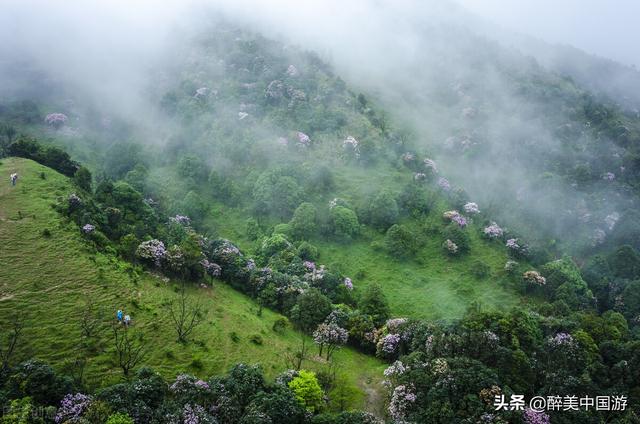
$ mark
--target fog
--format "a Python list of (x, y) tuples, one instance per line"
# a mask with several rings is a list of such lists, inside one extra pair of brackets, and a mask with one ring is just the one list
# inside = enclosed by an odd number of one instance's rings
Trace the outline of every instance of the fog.
[[(639, 62), (638, 51), (632, 44), (639, 34), (629, 31), (631, 19), (638, 15), (640, 7), (629, 2), (566, 2), (560, 5), (545, 2), (482, 2), (462, 0), (460, 4), (447, 1), (390, 0), (312, 1), (201, 0), (168, 2), (8, 0), (0, 15), (1, 63), (0, 94), (15, 97), (38, 88), (15, 65), (27, 63), (90, 102), (123, 117), (134, 117), (141, 122), (159, 120), (147, 94), (154, 89), (148, 75), (165, 67), (170, 69), (190, 38), (208, 30), (215, 15), (273, 39), (318, 52), (355, 90), (364, 91), (389, 112), (397, 128), (410, 128), (415, 136), (411, 148), (432, 156), (442, 164), (442, 171), (456, 184), (465, 188), (470, 196), (510, 223), (518, 221), (501, 206), (510, 200), (528, 213), (538, 220), (548, 218), (549, 236), (560, 236), (577, 230), (566, 225), (577, 214), (593, 216), (590, 229), (604, 227), (603, 218), (617, 209), (620, 199), (611, 194), (602, 210), (590, 211), (588, 196), (556, 179), (541, 179), (544, 170), (522, 150), (528, 147), (530, 155), (561, 151), (551, 127), (538, 120), (540, 105), (528, 103), (518, 96), (511, 80), (492, 59), (498, 58), (501, 65), (517, 73), (532, 70), (538, 73), (538, 65), (527, 55), (554, 50), (544, 43), (527, 49), (518, 37), (528, 34), (552, 43), (572, 44), (587, 51), (630, 64)], [(554, 56), (540, 54), (540, 62), (554, 70)], [(607, 155), (618, 154), (612, 146)], [(493, 28), (494, 21), (503, 28)], [(509, 33), (514, 28), (520, 35)]]

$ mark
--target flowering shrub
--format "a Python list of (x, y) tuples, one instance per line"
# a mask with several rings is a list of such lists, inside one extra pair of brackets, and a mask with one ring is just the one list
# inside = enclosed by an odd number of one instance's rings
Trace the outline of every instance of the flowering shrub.
[(429, 170), (432, 174), (437, 174), (437, 167), (436, 162), (431, 159), (427, 158), (423, 160), (423, 162), (425, 169)]
[(95, 230), (95, 226), (94, 226), (90, 224), (85, 224), (82, 228), (82, 232), (86, 234), (90, 234), (91, 233)]
[(409, 369), (409, 367), (404, 365), (401, 361), (398, 360), (384, 370), (384, 376), (388, 378), (389, 378), (402, 375), (403, 373)]
[(496, 224), (497, 223), (493, 222), (488, 226), (484, 228), (483, 233), (485, 236), (491, 239), (502, 237), (504, 233), (503, 229)]
[(413, 387), (405, 385), (398, 385), (393, 391), (388, 409), (390, 415), (395, 422), (404, 422), (408, 410), (411, 404), (413, 404), (416, 400), (416, 394), (412, 391), (414, 391)]
[(169, 220), (174, 223), (180, 224), (185, 226), (189, 226), (191, 222), (190, 218), (188, 216), (182, 215), (175, 215), (174, 217), (170, 217)]
[(199, 98), (204, 98), (208, 96), (210, 90), (206, 87), (201, 87), (197, 89), (196, 90), (194, 96), (196, 98), (201, 99)]
[(153, 239), (141, 243), (138, 247), (136, 251), (136, 255), (141, 259), (146, 261), (153, 262), (158, 268), (161, 264), (161, 261), (166, 257), (167, 251), (163, 242), (157, 239)]
[(569, 334), (564, 332), (560, 332), (553, 337), (549, 337), (547, 341), (549, 345), (553, 347), (564, 346), (571, 346), (575, 343), (573, 337)]
[(183, 424), (216, 424), (217, 422), (214, 417), (208, 414), (202, 406), (198, 405), (191, 406), (190, 404), (185, 404), (183, 411)]
[(609, 230), (612, 230), (620, 218), (620, 217), (619, 213), (615, 212), (612, 213), (606, 216), (604, 220), (607, 225)]
[(348, 136), (343, 142), (343, 148), (344, 148), (354, 153), (357, 158), (360, 154), (359, 143), (354, 137), (350, 136)]
[(448, 253), (452, 255), (457, 255), (459, 251), (458, 247), (454, 242), (449, 239), (448, 239), (443, 243), (443, 247), (447, 252)]
[(299, 75), (299, 72), (297, 68), (293, 65), (289, 65), (286, 71), (286, 74), (291, 77), (294, 77)]
[(464, 205), (464, 209), (466, 213), (471, 214), (476, 214), (480, 213), (479, 207), (478, 207), (477, 203), (472, 202), (468, 202)]
[(528, 283), (536, 285), (541, 286), (546, 284), (546, 280), (539, 272), (532, 270), (528, 271), (526, 271), (523, 275), (523, 280)]
[(68, 118), (65, 114), (59, 113), (52, 113), (45, 116), (45, 123), (55, 128), (59, 128), (65, 124), (68, 120)]
[(423, 173), (417, 172), (419, 173), (414, 173), (414, 180), (417, 181), (422, 181), (426, 180), (427, 176), (425, 173)]
[(222, 268), (217, 264), (209, 261), (207, 259), (203, 259), (200, 263), (203, 267), (205, 271), (205, 273), (211, 277), (218, 277), (220, 276), (222, 272)]
[(399, 333), (402, 326), (406, 324), (409, 321), (405, 318), (394, 318), (386, 321), (385, 325), (387, 329), (390, 333)]
[(408, 152), (404, 152), (406, 153), (402, 154), (401, 158), (405, 164), (413, 163), (414, 162), (416, 158), (415, 154)]
[(445, 221), (451, 221), (454, 217), (459, 216), (459, 212), (455, 210), (451, 210), (449, 211), (445, 211), (442, 216)]
[(504, 269), (507, 273), (512, 273), (517, 269), (518, 263), (518, 262), (512, 260), (508, 260), (505, 264)]
[(389, 334), (379, 339), (377, 346), (378, 354), (382, 356), (391, 356), (396, 353), (398, 348), (401, 341), (400, 335), (396, 334)]
[(284, 95), (285, 90), (284, 85), (281, 80), (272, 80), (268, 85), (265, 91), (265, 96), (269, 99), (278, 100), (276, 99), (281, 99)]
[(512, 250), (517, 251), (520, 249), (520, 245), (517, 243), (518, 239), (516, 238), (511, 238), (513, 239), (508, 239), (506, 242), (506, 247)]
[(611, 181), (615, 180), (615, 174), (611, 172), (608, 172), (603, 175), (603, 179), (607, 181)]
[(349, 290), (353, 290), (353, 284), (351, 279), (347, 277), (347, 278), (344, 279), (343, 283), (345, 287)]
[(525, 424), (550, 424), (550, 419), (549, 415), (542, 411), (536, 411), (530, 408), (526, 408), (523, 413), (523, 420)]
[(87, 409), (91, 403), (92, 399), (91, 397), (80, 393), (68, 394), (62, 399), (60, 407), (57, 412), (55, 419), (55, 423), (80, 423), (82, 415)]
[(442, 190), (446, 191), (450, 191), (451, 187), (450, 183), (446, 178), (442, 177), (440, 177), (437, 182), (437, 184)]
[(465, 217), (461, 215), (455, 215), (457, 216), (453, 216), (451, 220), (456, 223), (462, 228), (466, 227), (467, 223), (467, 221)]
[(348, 331), (345, 329), (332, 322), (324, 323), (319, 324), (313, 335), (314, 342), (320, 346), (320, 355), (322, 355), (323, 349), (326, 345), (327, 349), (327, 360), (330, 358), (334, 350), (340, 346), (346, 344), (348, 339)]
[(297, 132), (297, 136), (299, 145), (306, 147), (310, 145), (311, 141), (309, 136), (302, 132)]

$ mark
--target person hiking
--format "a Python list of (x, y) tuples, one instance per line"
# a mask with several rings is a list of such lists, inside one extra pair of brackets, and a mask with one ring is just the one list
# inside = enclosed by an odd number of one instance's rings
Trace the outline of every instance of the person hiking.
[(116, 315), (118, 322), (121, 322), (123, 319), (123, 312), (122, 310), (118, 310), (116, 314)]
[(124, 316), (124, 325), (128, 327), (129, 326), (131, 322), (131, 318), (128, 314)]
[(18, 178), (18, 174), (16, 173), (12, 173), (10, 177), (12, 185), (13, 186), (15, 186)]

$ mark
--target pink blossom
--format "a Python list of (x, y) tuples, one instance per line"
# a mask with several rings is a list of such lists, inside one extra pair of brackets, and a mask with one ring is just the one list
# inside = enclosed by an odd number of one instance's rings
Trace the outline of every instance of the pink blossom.
[(464, 209), (466, 213), (471, 214), (476, 214), (480, 213), (477, 203), (473, 202), (469, 202), (464, 205)]
[(348, 278), (345, 278), (343, 283), (345, 287), (349, 290), (353, 290), (353, 284), (351, 279), (347, 277)]
[(492, 239), (502, 237), (503, 233), (503, 229), (500, 227), (494, 222), (492, 222), (490, 226), (485, 227), (483, 231), (484, 235)]
[(53, 113), (46, 115), (45, 120), (45, 122), (49, 125), (55, 127), (53, 128), (58, 128), (62, 126), (68, 121), (68, 117), (64, 114), (60, 113)]
[(445, 178), (444, 177), (440, 177), (437, 183), (440, 188), (445, 191), (449, 191), (451, 188), (450, 182)]
[(305, 147), (310, 145), (311, 141), (309, 136), (306, 134), (302, 132), (297, 132), (298, 142), (300, 145), (305, 146)]

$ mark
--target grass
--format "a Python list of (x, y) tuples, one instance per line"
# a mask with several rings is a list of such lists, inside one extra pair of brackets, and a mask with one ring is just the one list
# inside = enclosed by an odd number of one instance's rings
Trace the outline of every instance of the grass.
[[(265, 309), (259, 317), (254, 301), (218, 281), (213, 289), (193, 287), (188, 290), (190, 298), (202, 301), (207, 312), (206, 321), (196, 329), (191, 342), (184, 344), (178, 343), (166, 310), (166, 301), (175, 295), (176, 281), (165, 281), (162, 277), (145, 272), (137, 276), (130, 265), (112, 256), (95, 252), (87, 245), (75, 224), (67, 222), (51, 207), (60, 198), (64, 198), (74, 190), (67, 178), (30, 160), (9, 158), (0, 163), (0, 175), (7, 177), (0, 187), (0, 323), (5, 329), (17, 313), (25, 317), (25, 331), (14, 362), (34, 357), (47, 361), (60, 370), (73, 371), (75, 359), (83, 357), (87, 361), (85, 376), (87, 387), (94, 388), (122, 380), (122, 374), (113, 361), (110, 324), (117, 309), (122, 308), (133, 316), (135, 330), (143, 333), (147, 354), (145, 362), (169, 379), (181, 372), (188, 372), (202, 377), (223, 373), (237, 362), (260, 363), (269, 378), (288, 368), (284, 354), (293, 352), (300, 344), (301, 335), (290, 328), (281, 333), (274, 332), (272, 327), (279, 314)], [(336, 353), (334, 360), (348, 382), (359, 390), (350, 407), (379, 411), (380, 380), (385, 365), (376, 359), (349, 349), (344, 349)], [(79, 323), (86, 299), (91, 299), (101, 312), (103, 324), (99, 335), (88, 343), (82, 339)], [(328, 365), (313, 356), (303, 364), (304, 368), (322, 372)], [(17, 171), (20, 176), (16, 187), (8, 185), (8, 175)], [(45, 229), (49, 230), (50, 236), (42, 235)]]

